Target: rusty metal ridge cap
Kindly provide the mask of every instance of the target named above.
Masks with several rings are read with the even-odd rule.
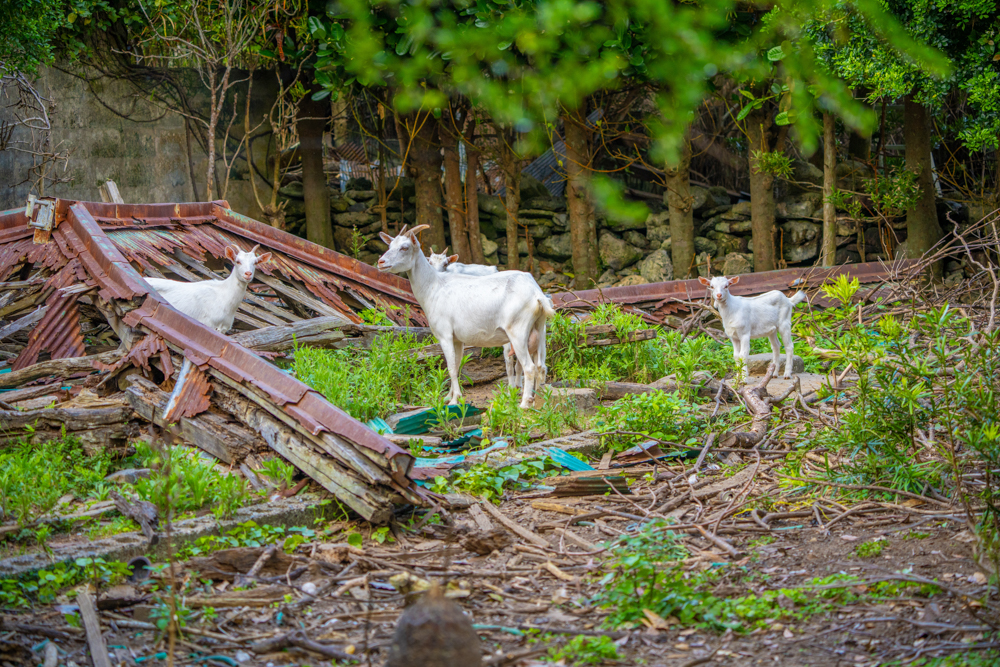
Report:
[[[219,220],[217,226],[255,241],[319,268],[360,283],[416,305],[417,301],[409,287],[409,282],[392,274],[385,274],[370,266],[355,259],[274,228],[231,210],[217,207],[216,216]]]
[[[70,206],[67,222],[72,230],[80,239],[86,249],[86,253],[100,268],[107,277],[100,276],[93,272],[93,277],[101,283],[101,287],[121,298],[128,298],[150,294],[153,290],[139,273],[137,273],[96,221],[83,203],[76,203]]]
[[[740,282],[731,290],[736,294],[751,294],[772,289],[786,290],[800,288],[800,281],[804,286],[842,275],[856,277],[862,282],[873,282],[891,277],[892,273],[908,268],[920,260],[902,259],[887,263],[875,262],[842,265],[833,267],[810,267],[746,274],[740,275]],[[611,302],[625,304],[639,303],[674,297],[687,300],[700,296],[699,291],[704,289],[697,279],[669,281],[639,285],[565,292],[552,295],[553,305],[558,308],[571,307],[575,304]]]

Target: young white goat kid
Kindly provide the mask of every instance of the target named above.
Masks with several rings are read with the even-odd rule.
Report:
[[[481,276],[494,274],[498,273],[498,268],[494,266],[471,264],[464,264],[457,261],[459,257],[457,254],[449,256],[447,253],[448,249],[446,246],[444,253],[439,254],[431,253],[428,260],[432,268],[440,272],[455,273],[466,275]]]
[[[407,232],[403,229],[395,239],[384,232],[379,235],[389,248],[378,261],[379,271],[408,275],[413,293],[422,309],[432,332],[441,346],[449,372],[451,388],[447,399],[449,403],[456,403],[461,395],[458,372],[465,346],[494,347],[510,343],[518,361],[522,365],[525,379],[521,407],[530,407],[535,389],[545,380],[545,324],[554,313],[550,301],[530,275],[516,270],[483,276],[474,276],[436,271],[421,252],[416,233],[430,226],[420,225]],[[537,354],[530,355],[528,342],[532,332],[536,333],[538,341]]]
[[[491,266],[457,263],[458,255],[447,255],[447,247],[444,253],[439,254],[431,253],[428,259],[428,263],[439,272],[477,276],[490,275],[498,273],[497,267]],[[503,355],[509,386],[514,387],[523,387],[523,368],[516,359],[512,346],[508,343],[503,346]],[[529,338],[528,346],[530,356],[536,359],[538,348],[538,334],[533,330]],[[535,389],[539,389],[540,383]]]
[[[739,276],[731,278],[721,276],[710,279],[699,277],[700,282],[711,289],[713,304],[721,316],[725,332],[733,345],[734,359],[742,363],[741,373],[746,373],[751,340],[765,337],[769,339],[773,354],[773,362],[777,371],[779,360],[779,347],[778,336],[780,335],[786,354],[784,378],[791,378],[794,349],[791,334],[791,316],[795,305],[806,300],[805,292],[799,291],[790,298],[776,290],[752,297],[733,296],[729,291],[729,286],[738,283]]]
[[[225,256],[235,264],[230,275],[226,280],[207,280],[190,283],[164,279],[146,278],[146,282],[156,290],[171,306],[201,323],[221,333],[226,333],[232,327],[236,312],[244,297],[248,284],[252,281],[257,264],[268,260],[272,254],[268,252],[258,256],[254,254],[259,245],[247,252],[240,251],[237,247],[225,246]]]

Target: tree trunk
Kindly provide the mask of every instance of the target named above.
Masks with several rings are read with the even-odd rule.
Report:
[[[432,248],[442,253],[446,244],[442,211],[443,206],[441,180],[442,155],[441,157],[437,120],[428,112],[424,114],[417,113],[405,118],[403,124],[407,132],[413,133],[413,140],[410,152],[410,166],[415,181],[416,199],[416,225],[425,224],[429,225],[423,245],[426,251]]]
[[[330,105],[312,101],[307,94],[300,104],[297,126],[299,137],[299,148],[302,164],[302,176],[307,240],[328,248],[334,248],[333,230],[331,225],[329,193],[323,163],[323,135],[327,122]]]
[[[837,227],[835,206],[831,200],[833,190],[836,184],[836,164],[835,119],[832,114],[823,113],[823,225],[821,255],[823,266],[834,266],[837,247],[836,239]]]
[[[931,140],[929,116],[926,108],[912,100],[912,95],[905,98],[904,113],[905,163],[908,170],[917,174],[917,181],[921,194],[914,207],[907,212],[907,250],[909,258],[918,258],[933,247],[942,236],[942,231],[937,218],[931,164]],[[933,269],[936,277],[940,276],[942,268],[939,262]]]
[[[336,100],[331,101],[331,112],[333,132],[333,146],[340,147],[347,143],[348,139],[348,127],[350,107],[346,93],[341,91]]]
[[[749,154],[752,232],[754,263],[755,272],[775,270],[776,266],[776,229],[775,220],[774,177],[760,169],[756,155],[759,151],[769,151],[769,127],[771,123],[769,116],[759,113],[751,113],[747,119],[747,127],[749,142]]]
[[[564,114],[564,126],[566,153],[567,201],[571,239],[573,268],[575,276],[574,285],[579,289],[589,288],[597,280],[597,267],[596,228],[589,190],[589,174],[591,162],[589,132],[584,125],[585,121],[580,111]]]
[[[466,150],[467,160],[465,185],[467,216],[466,220],[472,261],[477,264],[484,264],[485,262],[480,226],[478,200],[478,185],[479,153],[474,144],[475,123],[471,123],[466,136]]]
[[[513,133],[503,137],[502,160],[502,168],[504,176],[506,220],[507,257],[507,270],[519,270],[518,235],[518,220],[517,216],[520,204],[520,180],[521,176],[520,163],[511,144],[513,140]]]
[[[441,126],[439,130],[444,152],[444,166],[445,200],[448,215],[451,246],[454,252],[458,254],[461,262],[468,263],[472,261],[472,257],[466,225],[466,213],[463,188],[461,180],[460,160],[457,137],[452,133],[453,123],[448,123],[449,127]]]
[[[679,163],[667,170],[666,184],[671,236],[671,253],[675,279],[687,279],[694,275],[694,241],[693,202],[690,191],[690,173],[691,147],[686,138],[683,144]]]

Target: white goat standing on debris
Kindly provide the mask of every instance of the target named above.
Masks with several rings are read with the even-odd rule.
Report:
[[[436,270],[440,272],[454,273],[466,275],[479,276],[496,274],[498,270],[496,266],[457,263],[458,254],[449,256],[446,248],[444,253],[439,254],[431,253],[428,259],[429,264]],[[523,387],[523,368],[516,358],[512,347],[509,343],[503,346],[503,356],[509,387]],[[538,334],[532,329],[528,344],[530,355],[535,359],[538,349]]]
[[[729,286],[738,283],[739,276],[731,278],[720,276],[709,280],[699,276],[700,283],[710,288],[715,308],[719,311],[725,332],[733,345],[734,359],[742,364],[741,373],[746,373],[751,340],[768,336],[773,354],[773,363],[777,371],[780,354],[778,339],[779,333],[786,353],[785,378],[791,378],[794,349],[791,334],[791,316],[795,305],[806,300],[806,294],[801,290],[790,298],[778,290],[751,297],[733,296],[729,291]]]
[[[413,293],[424,312],[431,330],[440,345],[448,367],[451,382],[448,403],[456,403],[462,394],[458,373],[465,346],[491,347],[510,343],[523,368],[525,380],[521,404],[525,409],[531,405],[533,393],[545,380],[545,328],[547,319],[554,314],[550,301],[530,275],[522,272],[509,271],[483,276],[474,276],[436,271],[422,253],[415,234],[430,226],[421,224],[408,232],[403,228],[395,238],[381,232],[379,237],[390,246],[378,261],[379,271],[408,275]],[[537,355],[530,355],[528,341],[533,331],[538,337]]]
[[[252,281],[257,264],[268,260],[271,255],[270,251],[258,256],[254,254],[259,247],[259,243],[247,253],[230,246],[225,246],[225,256],[235,264],[229,277],[224,280],[216,280],[212,279],[194,282],[184,282],[165,279],[146,278],[146,282],[156,290],[171,306],[208,327],[225,334],[232,327],[237,309],[242,302],[248,285]]]

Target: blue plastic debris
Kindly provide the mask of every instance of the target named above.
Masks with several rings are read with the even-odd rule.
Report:
[[[546,451],[553,460],[558,464],[573,471],[591,471],[596,470],[592,466],[563,450],[553,447],[549,447]]]
[[[383,418],[375,418],[367,422],[367,424],[374,432],[384,435],[389,434],[393,434],[393,430]]]
[[[436,412],[433,408],[423,408],[390,416],[387,422],[395,434],[412,435],[418,435],[426,433],[440,421]],[[445,420],[450,420],[473,416],[481,413],[485,410],[467,404],[462,406],[458,405],[448,405],[444,416]]]

